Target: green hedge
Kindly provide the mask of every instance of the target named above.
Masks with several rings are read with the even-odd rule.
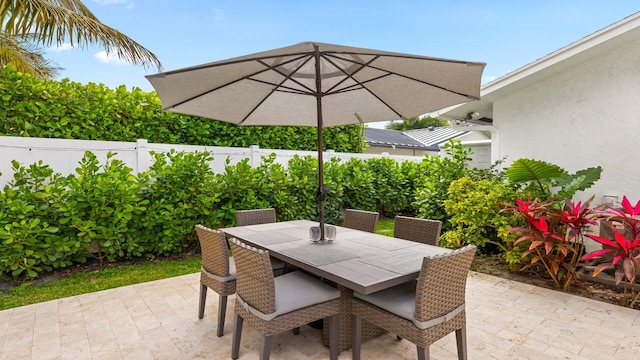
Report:
[[[286,167],[275,162],[275,154],[263,158],[259,167],[251,167],[247,159],[226,167],[224,173],[214,174],[208,163],[213,159],[209,152],[171,152],[153,154],[154,161],[148,171],[136,175],[110,152],[104,164],[100,164],[93,153],[87,151],[73,175],[61,176],[41,162],[26,167],[13,161],[13,179],[0,193],[0,275],[18,278],[29,278],[94,257],[103,262],[142,256],[148,257],[175,254],[198,245],[193,226],[199,223],[216,228],[235,225],[235,209],[275,207],[279,221],[299,219],[318,219],[316,196],[318,175],[316,158],[294,156]],[[406,184],[417,184],[423,164],[407,161],[400,164],[388,159],[353,160],[343,161],[335,158],[325,163],[325,182],[327,189],[325,211],[327,223],[340,224],[343,211],[347,207],[382,211],[387,216],[415,214],[413,188]],[[424,157],[423,163],[435,161],[436,157]]]
[[[318,174],[316,158],[295,156],[284,166],[275,162],[275,154],[263,158],[259,167],[251,167],[247,159],[226,167],[224,173],[214,174],[209,165],[212,157],[209,152],[152,153],[154,161],[148,171],[136,175],[110,152],[102,165],[93,153],[87,152],[73,175],[62,176],[41,162],[25,166],[13,161],[13,179],[0,193],[0,276],[26,279],[94,257],[105,263],[125,258],[162,256],[198,247],[194,226],[199,223],[214,228],[235,226],[235,210],[271,207],[276,209],[278,221],[318,218],[316,195]],[[424,157],[421,162],[404,161],[400,163],[384,158],[339,160],[334,158],[324,164],[326,190],[325,211],[327,223],[340,224],[343,210],[349,208],[378,211],[387,216],[404,215],[441,219],[443,223],[442,246],[459,247],[469,243],[477,244],[483,252],[504,254],[512,264],[519,262],[520,249],[512,247],[513,236],[504,230],[514,223],[499,212],[500,204],[528,194],[527,187],[507,182],[504,171],[465,169],[469,151],[453,140],[446,148],[447,157]]]
[[[138,88],[128,91],[124,85],[114,89],[95,83],[82,84],[65,79],[60,81],[39,79],[16,71],[10,65],[0,71],[0,135],[51,138],[115,141],[135,141],[142,138],[157,143],[244,147],[256,144],[262,148],[300,150],[317,150],[317,129],[309,127],[240,126],[220,121],[162,111],[160,101],[155,92],[144,92]],[[365,144],[359,125],[326,128],[324,132],[324,148],[340,152],[361,153]]]

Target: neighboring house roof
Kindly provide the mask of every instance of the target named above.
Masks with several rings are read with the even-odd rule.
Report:
[[[472,117],[493,119],[493,103],[501,98],[531,85],[544,79],[569,69],[589,59],[608,52],[629,42],[640,39],[640,11],[630,16],[532,62],[482,86],[480,100],[445,108],[433,113],[432,117],[442,117],[457,120],[469,119],[472,112],[478,112]]]
[[[439,151],[437,147],[427,145],[422,143],[400,131],[372,128],[369,127],[365,129],[364,133],[367,143],[371,146],[395,148],[412,149],[430,151]]]
[[[468,133],[468,131],[462,131],[456,130],[450,127],[428,127],[428,128],[409,130],[405,132],[406,135],[416,140],[425,145],[430,146],[434,146],[436,147],[440,144],[446,142],[450,139],[460,137]]]

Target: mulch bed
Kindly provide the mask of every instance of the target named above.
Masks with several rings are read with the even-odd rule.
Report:
[[[502,258],[477,256],[472,266],[472,270],[482,273],[550,289],[554,289],[553,283],[549,277],[544,274],[531,271],[519,272],[510,272],[506,263]],[[589,280],[589,278],[584,276],[574,282],[568,293],[595,300],[617,305],[623,306],[623,294],[622,283],[619,288],[614,287]],[[637,301],[633,308],[640,310],[640,305]]]

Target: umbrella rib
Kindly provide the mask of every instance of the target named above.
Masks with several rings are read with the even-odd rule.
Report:
[[[296,57],[281,64],[282,65],[306,57],[313,55],[313,52],[306,51],[300,52],[285,54],[266,56],[255,57],[244,59],[226,61],[216,62],[178,69],[157,74],[153,75],[154,76],[164,75],[163,76],[178,74],[185,72],[190,72],[192,71],[218,67],[242,63],[256,61],[283,57],[294,56]]]
[[[284,64],[279,64],[278,67],[270,66],[260,60],[257,61],[266,66],[270,69],[285,77],[285,79],[279,84],[276,86],[294,90],[298,90],[291,87],[284,86],[282,85],[286,80],[290,80],[294,82],[300,86],[308,90],[308,95],[314,95],[315,91],[302,83],[291,77],[297,72],[305,65],[311,60],[311,56],[310,56],[295,69],[289,74],[284,73],[278,68]],[[296,59],[301,59],[304,57],[300,57]],[[305,92],[300,92],[303,93]]]
[[[291,80],[297,83],[298,82],[290,77],[303,66],[310,61],[310,57],[304,61],[293,71],[290,74],[286,75],[281,72],[274,67],[269,65],[265,63],[260,59],[257,60],[257,62],[267,67],[267,70],[271,70],[275,71],[284,77],[279,84],[275,84],[267,82],[260,81],[256,79],[248,78],[247,79],[254,81],[262,82],[274,86],[271,90],[268,95],[264,96],[247,114],[239,123],[241,125],[279,88],[286,80]],[[302,56],[297,59],[303,58]],[[301,85],[304,87],[304,85],[300,84]]]
[[[272,92],[278,91],[281,92],[293,93],[303,95],[313,95],[313,93],[311,92],[306,92],[299,89],[298,89],[283,85],[262,80],[258,79],[249,78],[246,80],[250,80],[252,81],[269,85],[276,87]]]
[[[352,76],[356,74],[366,67],[372,62],[376,60],[378,56],[373,57],[372,59],[365,63],[355,63],[361,66],[351,73],[347,73],[344,69],[337,64],[329,57],[322,56],[325,60],[341,71],[341,72],[347,76],[345,77],[325,92],[326,94],[331,93],[333,89],[334,89],[343,83],[348,79],[351,79],[356,82],[356,85],[352,85],[349,87],[353,87],[357,85],[361,85],[360,81],[359,81]]]
[[[371,65],[366,65],[367,67],[384,72],[391,75],[395,75],[403,78],[411,80],[449,92],[457,95],[464,96],[468,98],[478,100],[479,98],[470,95],[453,90],[425,81],[385,69],[381,68]],[[341,57],[330,54],[325,54],[328,56],[332,56],[336,58],[344,61],[351,62],[357,64],[363,64],[358,62],[351,59]],[[454,61],[449,62],[462,63],[466,62]],[[402,57],[405,58],[412,58],[410,57]],[[419,57],[415,59],[420,59]]]
[[[344,60],[348,60],[337,55],[356,55],[375,56],[380,57],[401,58],[405,59],[426,60],[438,62],[454,63],[458,64],[477,65],[481,65],[482,63],[473,62],[461,60],[448,59],[431,57],[416,55],[395,53],[389,54],[369,52],[342,51],[341,51],[332,50],[322,51],[323,54]]]
[[[262,65],[267,67],[265,68],[237,79],[221,85],[217,87],[204,92],[198,94],[186,99],[171,105],[171,109],[177,107],[183,104],[201,97],[216,91],[220,89],[238,82],[245,80],[250,80],[257,81],[256,79],[252,79],[251,77],[265,72],[273,69],[273,67],[266,64],[259,59],[255,60]],[[309,55],[303,55],[284,62],[278,65],[285,65],[303,58]],[[175,71],[170,74],[178,73],[178,71]],[[198,69],[203,69],[207,67],[202,67]],[[239,63],[239,61],[234,63]],[[270,83],[264,82],[268,84]]]
[[[392,75],[387,73],[388,74],[381,75],[377,77],[364,81],[361,82],[354,79],[357,83],[341,89],[330,94],[337,94],[349,91],[352,91],[362,89],[366,89],[365,85],[364,84],[381,79],[385,77]]]
[[[301,51],[299,52],[295,52],[283,54],[276,54],[269,56],[260,56],[243,59],[216,62],[205,64],[169,71],[163,73],[152,75],[155,76],[162,75],[166,76],[186,72],[240,63],[290,56],[296,56],[300,55],[301,57],[313,55],[315,51]],[[432,61],[465,64],[464,63],[473,65],[478,64],[473,62],[449,59],[434,58],[422,56],[406,54],[383,54],[368,52],[338,51],[332,50],[334,51],[324,51],[321,53],[342,59],[344,59],[336,55],[347,54],[351,54],[373,56],[392,57],[422,60],[430,60]]]
[[[330,63],[335,66],[348,76],[335,86],[344,81],[348,78],[350,78],[357,83],[351,86],[349,91],[355,90],[356,85],[360,86],[369,93],[377,99],[381,103],[401,118],[405,118],[399,112],[376,94],[365,86],[366,82],[374,81],[379,79],[390,75],[390,72],[386,71],[382,71],[386,74],[373,79],[370,79],[363,83],[352,77],[355,74],[366,67],[371,67],[370,64],[374,61],[380,57],[376,56],[365,63],[352,62],[362,66],[351,74],[346,73],[342,68],[337,66],[331,59],[327,57],[326,60]],[[341,91],[336,93],[343,92]]]

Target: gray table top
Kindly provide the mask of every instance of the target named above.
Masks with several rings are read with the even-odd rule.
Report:
[[[282,222],[220,229],[229,236],[237,238],[254,246],[268,250],[271,255],[317,275],[359,292],[369,294],[416,278],[421,268],[423,257],[445,253],[452,250],[395,238],[337,226],[336,240],[332,242],[312,242],[309,237],[309,227],[318,225],[317,222],[301,220]]]

